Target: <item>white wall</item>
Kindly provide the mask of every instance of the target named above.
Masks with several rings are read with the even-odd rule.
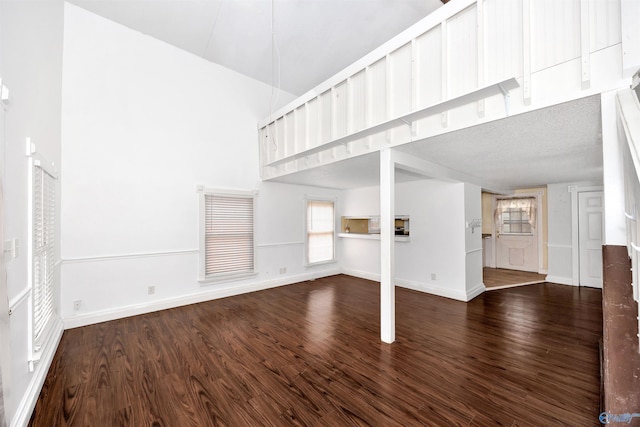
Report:
[[[481,188],[475,185],[464,183],[464,208],[465,242],[465,271],[466,291],[468,299],[472,298],[481,293],[485,290],[483,282],[482,224],[482,203]],[[475,228],[469,226],[475,219],[479,226]]]
[[[548,273],[547,280],[554,283],[571,284],[573,275],[572,266],[572,225],[571,194],[568,189],[571,184],[563,183],[558,184],[551,184],[547,185],[548,207]]]
[[[337,264],[305,269],[303,262],[304,226],[304,194],[338,198],[339,191],[260,182],[258,174],[257,120],[268,113],[272,89],[268,86],[97,16],[67,3],[65,10],[64,66],[62,110],[63,123],[62,278],[62,313],[67,327],[288,283],[337,272]],[[203,286],[198,283],[198,200],[195,187],[200,184],[212,188],[259,189],[256,212],[257,276],[246,280]],[[147,295],[147,286],[155,286],[155,295]],[[80,310],[74,311],[72,303],[81,300]],[[283,103],[293,96],[280,94]],[[281,267],[287,268],[285,274],[279,273]]]
[[[555,283],[571,285],[573,282],[573,264],[572,256],[573,252],[572,241],[572,194],[569,190],[570,186],[578,189],[588,187],[600,186],[603,183],[579,182],[576,183],[558,183],[547,185],[548,205],[548,274],[545,280]]]
[[[63,22],[63,1],[53,0],[49,1],[27,1],[0,2],[0,51],[1,63],[0,76],[10,91],[11,99],[5,115],[5,132],[1,135],[3,155],[1,164],[4,186],[4,240],[17,239],[19,248],[16,259],[6,258],[8,297],[13,307],[10,323],[11,368],[8,376],[2,379],[10,382],[6,409],[10,425],[25,425],[27,421],[52,357],[57,341],[43,351],[47,354],[36,367],[35,372],[29,373],[27,362],[30,358],[28,343],[29,298],[17,299],[28,288],[27,239],[27,193],[28,159],[26,155],[25,138],[30,137],[36,145],[38,152],[51,161],[60,164],[60,140]],[[56,291],[60,280],[56,274],[54,284]]]
[[[466,255],[468,238],[470,248],[479,249],[477,270],[471,281],[481,285],[482,259],[480,229],[472,236],[467,237],[464,220],[467,215],[481,218],[480,188],[471,186],[466,189],[464,183],[448,183],[432,180],[422,180],[396,184],[395,195],[395,209],[396,215],[410,215],[410,242],[395,242],[396,284],[434,294],[467,301]],[[376,280],[380,278],[380,241],[351,238],[338,238],[341,251],[341,266],[345,273]],[[340,215],[349,216],[362,216],[379,215],[379,186],[344,191]],[[468,209],[464,208],[466,199],[472,206]],[[474,271],[475,260],[470,264],[470,271]]]

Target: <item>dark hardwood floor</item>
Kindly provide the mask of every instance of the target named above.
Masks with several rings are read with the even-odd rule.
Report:
[[[599,425],[599,378],[598,341],[602,335],[601,290],[543,284],[487,292],[466,304],[397,287],[397,341],[390,346],[379,341],[379,284],[341,275],[313,281],[65,331],[32,417],[31,426],[348,426],[546,426],[557,425],[580,426]]]

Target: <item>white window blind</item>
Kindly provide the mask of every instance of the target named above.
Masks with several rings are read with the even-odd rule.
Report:
[[[32,316],[32,332],[34,348],[37,351],[45,337],[46,328],[53,315],[53,292],[55,260],[55,178],[38,164],[34,164],[33,168],[32,238],[32,299],[33,303]]]
[[[334,201],[311,200],[307,200],[307,263],[310,264],[332,261],[334,260]]]
[[[255,260],[254,233],[254,199],[253,195],[248,196],[204,193],[204,279],[224,275],[247,273],[253,273]]]

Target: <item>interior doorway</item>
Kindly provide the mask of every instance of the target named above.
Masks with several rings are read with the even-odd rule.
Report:
[[[496,262],[496,267],[500,269],[506,269],[533,272],[537,273],[539,269],[538,242],[539,225],[538,219],[537,196],[525,196],[523,197],[497,197],[495,202],[494,215],[494,227]]]
[[[546,188],[524,189],[510,195],[502,195],[483,193],[483,281],[487,289],[499,289],[527,284],[546,282],[546,254],[544,242],[546,238]]]

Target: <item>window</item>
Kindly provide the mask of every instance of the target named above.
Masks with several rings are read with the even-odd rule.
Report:
[[[522,234],[531,235],[535,226],[536,198],[515,198],[513,199],[498,199],[496,202],[496,229],[501,234]]]
[[[201,189],[200,194],[200,208],[201,212],[200,229],[200,280],[204,281],[233,278],[254,274],[255,268],[254,219],[254,192],[234,192],[212,191]]]
[[[54,290],[54,271],[56,267],[55,252],[56,239],[55,226],[56,205],[55,186],[55,176],[44,168],[41,161],[34,159],[32,167],[32,176],[31,225],[30,248],[32,296],[31,319],[32,348],[34,352],[38,352],[48,336],[47,331],[53,316],[54,308],[53,302]]]
[[[306,243],[307,265],[334,261],[334,202],[323,200],[307,200],[307,213],[306,220],[307,226]]]

